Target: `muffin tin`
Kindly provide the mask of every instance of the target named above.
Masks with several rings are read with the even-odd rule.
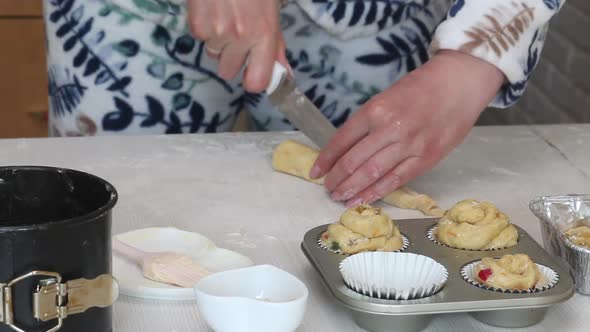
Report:
[[[468,312],[479,321],[494,326],[514,328],[534,325],[542,320],[550,306],[566,301],[574,295],[573,280],[568,272],[522,229],[515,225],[519,233],[519,239],[517,245],[510,248],[492,251],[471,251],[451,248],[436,243],[427,238],[427,231],[437,223],[437,218],[396,220],[399,229],[411,242],[405,251],[430,257],[445,266],[449,274],[448,280],[442,290],[432,296],[414,300],[389,300],[374,298],[357,293],[346,286],[339,271],[339,263],[348,256],[328,251],[318,245],[318,239],[329,225],[324,225],[311,229],[305,234],[301,247],[305,255],[320,275],[323,282],[337,301],[350,310],[358,327],[374,332],[405,331],[419,331],[428,326],[434,315],[463,312]],[[552,288],[539,292],[515,294],[488,290],[474,286],[463,279],[459,272],[463,266],[486,257],[498,258],[505,254],[525,253],[529,255],[534,261],[555,271],[560,278]]]

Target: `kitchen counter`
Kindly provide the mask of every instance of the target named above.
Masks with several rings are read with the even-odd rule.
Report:
[[[157,226],[172,226],[200,233],[215,241],[217,245],[246,254],[257,264],[272,264],[292,273],[304,281],[310,290],[307,313],[299,331],[359,331],[348,313],[333,300],[322,284],[318,275],[305,258],[299,247],[305,232],[315,226],[335,221],[345,209],[342,205],[331,201],[323,188],[290,176],[273,172],[271,165],[271,153],[275,145],[288,138],[309,142],[300,133],[230,133],[225,134],[36,139],[0,140],[0,159],[4,165],[32,164],[67,167],[89,172],[104,178],[115,186],[120,196],[113,215],[113,233],[119,233],[138,228]],[[552,126],[477,127],[465,142],[434,169],[412,183],[410,187],[435,197],[445,209],[465,197],[492,201],[538,241],[542,243],[538,221],[528,210],[529,201],[539,195],[590,192],[590,125],[556,125]],[[114,332],[136,331],[208,331],[193,302],[172,302],[136,299],[121,296],[115,305],[114,318]],[[576,294],[572,299],[551,309],[543,323],[518,331],[587,331],[590,297]],[[436,317],[426,331],[506,331],[480,323],[466,314],[454,314]],[[422,217],[418,212],[385,206],[385,210],[395,219]]]

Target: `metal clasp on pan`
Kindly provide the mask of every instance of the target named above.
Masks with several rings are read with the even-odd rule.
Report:
[[[92,307],[107,307],[112,305],[118,297],[118,285],[115,279],[110,275],[104,274],[92,280],[82,279],[73,280],[63,283],[62,276],[58,273],[46,271],[33,271],[14,279],[6,284],[0,284],[0,323],[4,323],[14,330],[20,332],[26,332],[15,324],[13,314],[13,300],[12,287],[17,283],[25,279],[38,276],[51,277],[40,281],[33,295],[33,315],[37,320],[46,321],[57,319],[56,325],[45,332],[55,332],[61,328],[65,319],[70,315],[81,313]]]

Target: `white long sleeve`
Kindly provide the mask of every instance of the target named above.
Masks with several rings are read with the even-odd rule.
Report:
[[[505,74],[507,81],[492,103],[496,107],[506,107],[515,103],[525,90],[528,80],[539,60],[549,22],[564,4],[566,0],[491,0],[487,1],[475,0],[456,0],[451,7],[446,19],[437,27],[430,49],[431,53],[444,49],[461,51],[472,55],[494,65]]]

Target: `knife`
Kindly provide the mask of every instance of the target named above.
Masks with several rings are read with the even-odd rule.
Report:
[[[285,67],[277,62],[274,64],[272,77],[266,92],[270,101],[273,105],[278,107],[279,111],[299,130],[321,148],[324,148],[336,131],[336,128],[307,97],[297,87],[294,79],[289,76]]]

